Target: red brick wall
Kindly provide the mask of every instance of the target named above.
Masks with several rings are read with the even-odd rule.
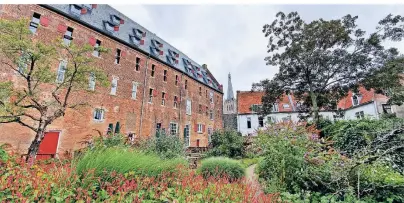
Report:
[[[146,136],[154,135],[156,123],[162,123],[162,128],[168,129],[170,121],[178,123],[178,132],[182,139],[185,125],[189,123],[191,127],[191,146],[196,146],[196,140],[200,138],[200,146],[206,146],[208,141],[207,129],[209,125],[215,129],[222,129],[222,94],[167,66],[154,59],[149,59],[143,54],[125,45],[121,44],[86,27],[37,5],[19,5],[21,11],[17,10],[17,5],[2,5],[1,18],[16,19],[23,17],[31,19],[34,11],[50,19],[49,27],[40,26],[34,36],[34,40],[40,40],[45,42],[62,38],[62,34],[56,31],[58,26],[61,22],[73,28],[73,42],[80,44],[88,43],[90,37],[94,37],[101,41],[102,46],[110,49],[110,53],[102,53],[100,58],[95,57],[94,65],[106,72],[111,81],[113,76],[119,77],[116,96],[110,95],[110,87],[106,88],[97,84],[94,93],[84,91],[74,94],[72,100],[87,101],[92,107],[82,107],[79,111],[69,110],[65,116],[55,121],[48,129],[61,131],[58,150],[59,154],[83,147],[82,141],[88,140],[90,136],[98,135],[97,131],[106,132],[109,123],[116,124],[119,120],[122,133],[133,132],[137,135]],[[0,124],[0,143],[9,143],[20,152],[25,152],[33,138],[34,133],[26,128],[22,127],[17,124]],[[204,95],[206,90],[214,92],[214,110],[215,116],[213,121],[205,113],[199,115],[198,108],[199,104],[210,107],[209,99]],[[174,95],[180,97],[180,86],[175,86],[175,74],[182,78],[181,82],[188,80],[188,87],[178,109],[173,108]],[[1,71],[0,80],[13,80],[16,85],[23,84],[16,74],[0,67]],[[93,107],[101,107],[106,110],[104,121],[100,123],[93,120]],[[193,129],[195,123],[202,123],[207,126],[204,134],[196,134]],[[119,65],[114,63],[116,48],[118,48],[127,54],[122,57]],[[189,97],[192,102],[192,116],[185,115],[185,101]],[[149,88],[157,89],[158,95],[153,100],[152,104],[148,103]],[[138,87],[136,100],[131,99],[133,81],[140,83]],[[161,106],[161,95],[163,91],[168,95],[165,106]],[[135,65],[136,57],[141,58],[141,67],[139,71],[135,71]],[[152,64],[156,64],[154,78],[150,76]],[[163,81],[163,70],[168,70],[167,82]],[[56,72],[59,63],[56,59],[52,66]],[[202,96],[199,95],[199,87],[202,87]],[[141,120],[141,111],[143,99],[143,115]],[[147,75],[145,66],[148,60]],[[144,99],[143,94],[144,87],[146,90]]]

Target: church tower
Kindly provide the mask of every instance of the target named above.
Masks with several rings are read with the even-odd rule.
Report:
[[[228,81],[227,96],[224,102],[223,113],[224,114],[235,114],[237,113],[236,109],[237,105],[236,100],[234,97],[233,89],[231,79],[231,75],[229,72],[228,77]]]

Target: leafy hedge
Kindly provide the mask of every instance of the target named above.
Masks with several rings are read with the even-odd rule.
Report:
[[[243,177],[245,173],[245,169],[242,166],[238,161],[223,157],[210,157],[212,158],[208,158],[201,161],[201,166],[202,167],[198,168],[198,172],[201,173],[204,178],[214,177],[217,178],[226,177],[230,179],[228,180],[235,180],[239,179]]]
[[[215,131],[212,136],[211,142],[212,148],[208,153],[208,156],[223,156],[231,158],[242,158],[244,155],[244,139],[241,134],[241,133],[235,131],[227,130],[223,130],[219,131]]]
[[[121,148],[108,148],[104,149],[98,149],[93,151],[89,151],[77,162],[76,169],[79,174],[84,174],[90,170],[94,170],[94,174],[101,177],[104,173],[104,171],[108,172],[112,172],[114,171],[121,174],[128,173],[136,174],[144,176],[156,176],[164,172],[170,172],[174,171],[179,165],[186,166],[186,162],[184,159],[180,158],[165,160],[163,160],[156,155],[142,153],[142,152],[133,151],[129,149]]]

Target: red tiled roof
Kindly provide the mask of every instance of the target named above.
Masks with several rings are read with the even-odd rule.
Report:
[[[262,97],[264,94],[264,92],[260,92],[242,91],[237,91],[237,105],[238,113],[243,114],[248,113],[252,113],[251,108],[250,110],[251,105],[256,104],[262,104]],[[293,111],[292,104],[289,101],[288,95],[287,97],[286,93],[278,102],[278,108],[279,112],[288,112]],[[292,94],[291,97],[294,103],[293,105],[296,105],[295,99]],[[288,104],[289,106],[288,108],[284,108],[283,104]]]
[[[360,87],[359,90],[359,92],[361,96],[361,98],[359,102],[359,105],[367,103],[375,100],[382,101],[386,101],[389,99],[385,96],[380,94],[375,94],[373,89],[369,90],[369,91],[364,88],[365,87]],[[353,107],[352,98],[353,94],[352,91],[349,91],[348,95],[344,98],[339,101],[338,104],[338,108],[341,109],[348,109],[352,107]]]

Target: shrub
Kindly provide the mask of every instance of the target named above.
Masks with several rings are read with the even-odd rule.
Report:
[[[4,162],[8,160],[9,158],[9,156],[6,150],[4,149],[9,146],[7,145],[9,144],[3,144],[1,145],[0,146],[0,161],[3,161]]]
[[[244,144],[244,140],[241,134],[241,133],[235,131],[227,130],[224,130],[220,131],[215,131],[212,135],[211,143],[212,149],[208,152],[208,156],[223,156],[231,158],[241,158],[244,156],[243,151]]]
[[[175,159],[165,160],[160,159],[157,155],[147,154],[144,153],[122,148],[107,148],[105,149],[100,149],[87,152],[82,158],[78,160],[76,168],[78,173],[83,175],[86,171],[94,170],[95,175],[101,177],[104,171],[110,172],[110,173],[114,171],[121,174],[128,173],[145,176],[156,176],[164,172],[173,172],[180,165],[186,166],[186,160],[179,158]]]
[[[260,159],[261,160],[262,158],[260,157],[256,157],[252,158],[245,158],[240,160],[240,162],[244,168],[246,168],[250,166],[258,163]]]
[[[208,158],[201,161],[201,166],[198,170],[202,175],[205,178],[213,177],[217,178],[226,177],[233,181],[241,178],[244,176],[245,170],[242,166],[238,161],[223,157],[210,157],[212,158]]]
[[[185,155],[185,147],[183,142],[178,136],[166,135],[165,133],[161,132],[162,133],[157,133],[155,137],[141,138],[137,140],[136,147],[142,151],[149,154],[156,154],[160,156],[160,158],[165,159],[170,159],[178,157],[184,157]]]

